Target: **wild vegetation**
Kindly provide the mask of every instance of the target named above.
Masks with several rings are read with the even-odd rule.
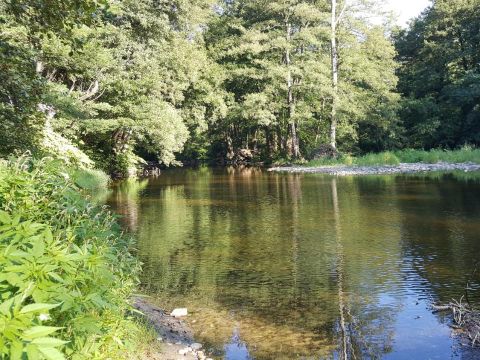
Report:
[[[286,162],[310,160],[326,149],[328,156],[309,164],[395,164],[401,162],[479,162],[480,117],[480,0],[432,0],[431,6],[406,29],[399,29],[382,10],[382,0],[85,0],[68,1],[33,0],[0,0],[0,159],[0,167],[0,358],[117,358],[134,356],[137,338],[146,338],[145,329],[132,319],[128,300],[137,285],[138,264],[129,251],[131,242],[121,234],[111,215],[84,199],[86,191],[106,187],[111,177],[122,178],[137,174],[140,169],[199,163]]]
[[[1,129],[0,150],[4,155],[16,150],[50,154],[120,177],[131,175],[148,162],[167,166],[180,163],[263,161],[310,159],[318,148],[327,144],[345,154],[361,155],[366,153],[404,149],[453,149],[468,144],[478,146],[480,133],[479,22],[480,1],[476,0],[437,0],[405,30],[398,29],[382,11],[381,2],[374,0],[337,1],[324,0],[254,1],[175,0],[159,2],[148,0],[55,2],[19,0],[0,2],[0,68],[0,125]]]
[[[139,345],[152,337],[145,328],[136,322],[130,313],[129,300],[138,283],[137,278],[139,267],[136,259],[130,254],[131,240],[122,234],[113,217],[104,209],[91,204],[59,162],[48,160],[36,161],[26,156],[13,161],[0,162],[0,304],[0,359],[62,359],[66,356],[73,359],[112,358],[134,358]]]
[[[452,163],[480,163],[480,150],[466,147],[456,150],[440,150],[436,149],[428,151],[411,149],[391,151],[387,151],[378,153],[372,153],[361,156],[355,157],[348,155],[341,155],[335,158],[321,158],[309,161],[305,164],[309,166],[336,165],[358,165],[362,166],[379,165],[397,165],[401,163],[428,163],[433,164],[441,162]]]

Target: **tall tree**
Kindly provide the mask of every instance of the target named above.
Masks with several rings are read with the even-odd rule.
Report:
[[[413,22],[408,30],[402,31],[397,35],[396,47],[399,54],[398,59],[402,65],[399,71],[399,90],[404,96],[401,116],[406,128],[406,145],[420,148],[445,147],[455,147],[468,143],[476,145],[480,143],[480,51],[480,0],[436,0],[420,17]]]

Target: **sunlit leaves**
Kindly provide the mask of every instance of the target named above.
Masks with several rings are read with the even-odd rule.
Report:
[[[0,209],[0,237],[0,358],[20,359],[26,356],[30,359],[64,359],[66,355],[74,353],[81,359],[88,359],[95,354],[124,352],[128,343],[121,332],[126,328],[136,329],[129,321],[124,319],[128,298],[136,284],[135,275],[138,265],[128,252],[128,241],[119,237],[110,215],[86,202],[57,163],[44,160],[24,168],[22,159],[16,163],[0,164]],[[96,347],[85,348],[85,344],[95,339]],[[87,318],[90,326],[79,326]],[[123,342],[115,341],[113,337],[124,340]]]

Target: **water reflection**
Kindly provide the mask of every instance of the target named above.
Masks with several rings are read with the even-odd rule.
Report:
[[[167,306],[188,306],[192,313],[192,325],[200,338],[220,358],[230,359],[357,358],[425,359],[464,356],[450,337],[450,331],[441,318],[430,313],[426,308],[431,299],[445,301],[462,295],[467,279],[472,287],[470,299],[480,304],[480,276],[471,274],[480,251],[480,182],[474,178],[454,177],[437,174],[432,176],[360,177],[341,178],[313,175],[271,174],[255,168],[217,170],[204,169],[165,172],[159,179],[119,185],[109,202],[123,215],[126,226],[137,234],[139,251],[144,264],[143,285]]]

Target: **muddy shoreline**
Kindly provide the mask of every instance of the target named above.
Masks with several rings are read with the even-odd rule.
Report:
[[[459,163],[455,164],[449,163],[438,163],[434,164],[420,163],[402,163],[398,165],[361,166],[351,166],[341,165],[314,167],[296,166],[274,167],[267,170],[271,172],[298,173],[311,174],[315,173],[339,176],[351,176],[374,175],[405,174],[441,171],[458,171],[469,172],[480,171],[480,164],[472,163]]]

